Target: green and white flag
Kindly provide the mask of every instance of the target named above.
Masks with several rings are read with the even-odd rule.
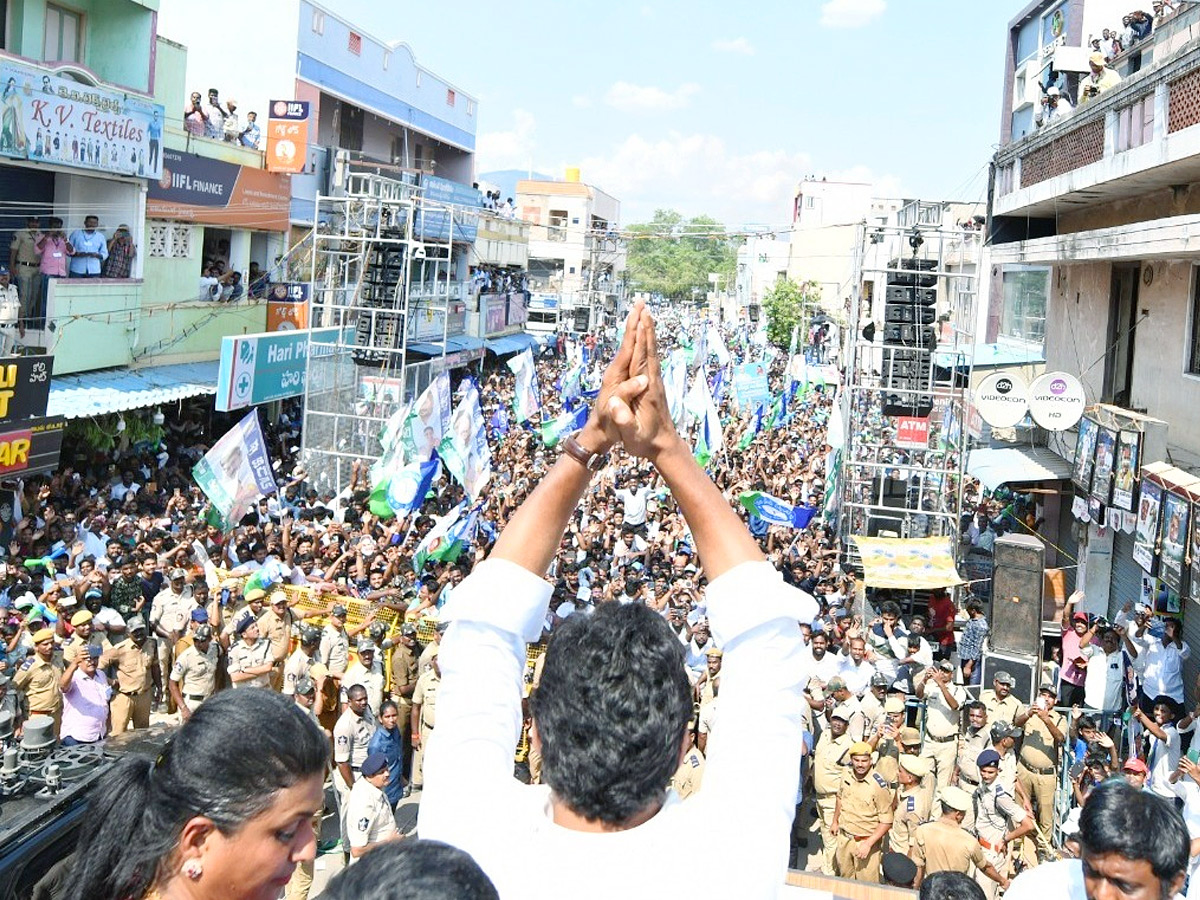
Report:
[[[689,415],[699,422],[694,454],[702,466],[706,466],[723,446],[723,434],[718,411],[707,384],[703,370],[696,373],[686,404]]]
[[[576,409],[563,412],[553,419],[545,422],[540,426],[540,431],[543,441],[547,447],[552,447],[568,435],[580,429],[586,424],[588,416],[588,406],[580,405]]]
[[[537,382],[536,367],[531,350],[528,349],[508,360],[507,364],[514,374],[516,382],[513,406],[516,421],[519,423],[531,420],[541,407],[540,394]]]
[[[252,503],[260,497],[275,493],[277,489],[266,444],[261,431],[257,410],[251,410],[241,421],[222,436],[192,469],[193,478],[208,498],[221,528],[226,530],[237,524]]]
[[[485,421],[482,415],[478,389],[473,379],[465,379],[460,388],[460,399],[451,416],[449,431],[443,438],[439,446],[438,453],[452,477],[462,485],[472,500],[476,500],[492,476],[490,447],[487,442]]]
[[[435,518],[435,525],[422,540],[416,549],[413,560],[413,570],[419,573],[430,560],[454,562],[468,543],[474,536],[478,521],[478,508],[474,508],[464,516],[463,512],[466,506],[465,501],[452,508],[445,516]]]

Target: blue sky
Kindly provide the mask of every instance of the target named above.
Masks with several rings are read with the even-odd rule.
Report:
[[[581,166],[584,179],[619,197],[625,224],[648,218],[656,207],[673,207],[687,214],[710,213],[731,224],[786,224],[796,181],[806,175],[874,181],[880,195],[963,200],[985,198],[986,165],[998,138],[1005,27],[1022,5],[1008,0],[767,0],[763,2],[589,2],[526,0],[505,6],[469,0],[452,4],[392,4],[369,0],[327,0],[333,8],[382,39],[407,41],[421,63],[479,98],[478,171],[528,167],[560,177],[566,165]]]

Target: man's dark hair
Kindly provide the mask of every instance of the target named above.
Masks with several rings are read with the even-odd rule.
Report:
[[[661,799],[678,765],[684,732],[692,713],[691,693],[683,664],[683,646],[662,617],[642,604],[603,604],[590,616],[572,616],[558,629],[548,649],[541,685],[533,697],[533,716],[541,742],[544,780],[569,808],[586,819],[619,826]]]
[[[899,606],[895,601],[887,600],[879,604],[879,611],[880,615],[890,615],[900,617],[901,611]]]
[[[498,900],[499,894],[479,865],[464,851],[440,842],[429,840],[406,840],[399,842],[387,842],[372,849],[359,859],[356,865],[344,869],[331,880],[321,896],[330,900]]]
[[[1087,856],[1115,853],[1129,860],[1144,860],[1150,864],[1153,874],[1159,879],[1164,900],[1170,896],[1174,881],[1186,871],[1189,861],[1190,841],[1187,829],[1180,814],[1171,803],[1151,793],[1139,790],[1121,778],[1098,784],[1088,796],[1080,818],[1080,839],[1085,866]]]
[[[986,711],[986,706],[981,700],[972,700],[964,705],[964,711],[968,712],[975,710],[982,709]]]
[[[964,873],[955,871],[939,871],[930,874],[923,880],[919,894],[919,900],[985,900],[983,889],[971,878]]]

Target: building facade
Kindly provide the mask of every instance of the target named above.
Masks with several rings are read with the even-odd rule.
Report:
[[[1185,636],[1195,646],[1200,637],[1200,614],[1190,608],[1200,596],[1200,579],[1173,579],[1169,549],[1178,543],[1178,521],[1160,523],[1159,510],[1174,496],[1189,511],[1193,497],[1183,486],[1200,468],[1200,297],[1200,252],[1190,238],[1200,224],[1200,42],[1200,7],[1190,3],[1175,14],[1155,21],[1152,34],[1115,56],[1109,64],[1120,80],[1072,112],[1029,133],[1002,129],[1002,145],[992,161],[990,236],[991,320],[1001,335],[1043,343],[1046,370],[1070,373],[1080,379],[1090,408],[1080,428],[1044,435],[1048,446],[1073,465],[1073,478],[1060,481],[1062,517],[1059,543],[1083,570],[1089,610],[1111,615],[1126,601],[1145,599],[1166,614],[1183,616]],[[1129,511],[1130,498],[1114,488],[1104,450],[1113,434],[1128,438],[1142,464],[1137,487],[1149,501]],[[1069,38],[1054,54],[1070,51]],[[1038,15],[1055,12],[1045,3]],[[1192,659],[1188,679],[1197,672]]]
[[[615,322],[624,295],[625,249],[619,230],[620,204],[618,200],[597,187],[582,183],[578,169],[568,169],[564,181],[523,180],[517,183],[516,217],[530,225],[529,250],[529,282],[531,291],[559,297],[563,319],[571,330],[583,332]]]

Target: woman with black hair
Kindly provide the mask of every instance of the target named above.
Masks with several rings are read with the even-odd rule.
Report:
[[[287,884],[297,863],[315,857],[314,815],[320,811],[330,744],[318,725],[289,699],[268,690],[222,691],[200,707],[168,742],[155,762],[129,757],[118,763],[90,804],[87,820],[96,824],[81,837],[65,896],[79,900],[151,900],[274,900]]]

